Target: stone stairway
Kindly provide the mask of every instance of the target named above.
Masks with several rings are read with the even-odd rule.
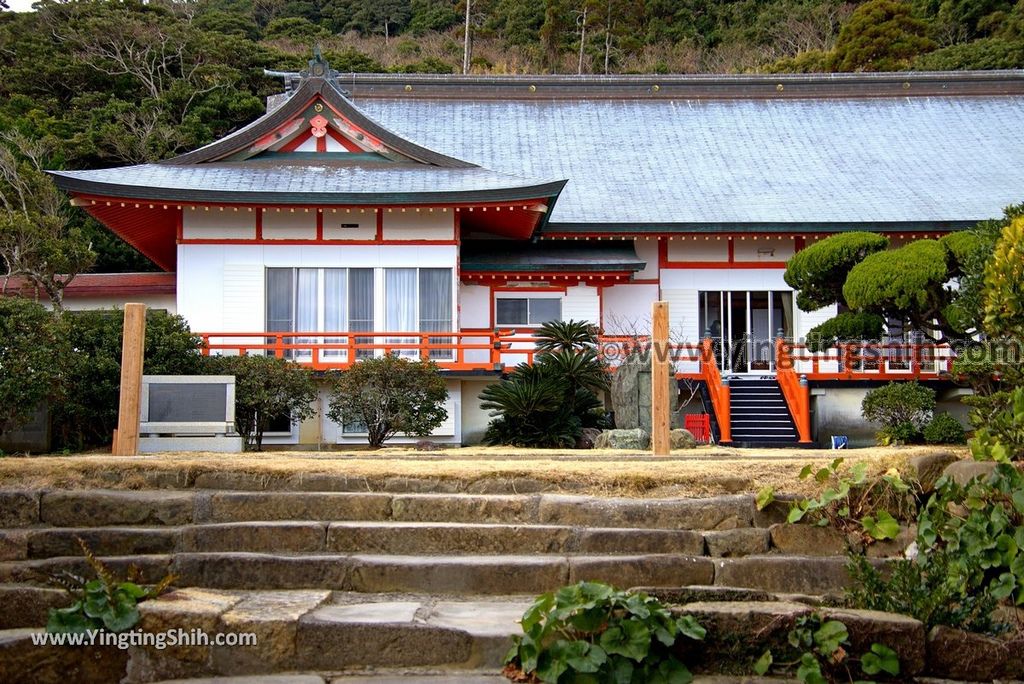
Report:
[[[520,615],[536,594],[582,580],[600,580],[622,587],[708,587],[712,595],[738,587],[774,593],[819,595],[840,590],[847,580],[842,545],[801,542],[815,556],[795,554],[800,548],[779,524],[786,514],[782,504],[759,513],[750,494],[698,499],[630,499],[551,494],[468,494],[464,493],[165,490],[0,491],[0,604],[19,608],[0,613],[0,645],[24,643],[27,634],[16,630],[41,626],[47,606],[67,605],[67,597],[43,586],[45,574],[65,570],[88,574],[76,540],[81,537],[110,568],[122,571],[134,563],[151,583],[171,571],[180,590],[164,599],[141,603],[144,630],[199,627],[209,631],[253,629],[272,648],[260,657],[236,649],[181,654],[134,651],[127,664],[128,681],[147,682],[181,676],[331,672],[384,668],[498,671]]]

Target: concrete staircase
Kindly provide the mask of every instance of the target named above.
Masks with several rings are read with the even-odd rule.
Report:
[[[63,570],[87,573],[76,539],[81,538],[111,567],[122,571],[134,563],[151,583],[171,571],[181,592],[141,605],[146,630],[199,627],[211,631],[255,631],[268,646],[255,651],[212,648],[196,655],[134,650],[127,663],[128,681],[145,682],[181,676],[356,671],[368,668],[419,668],[418,672],[497,671],[522,612],[536,594],[582,580],[600,580],[622,587],[705,587],[710,597],[739,588],[785,594],[822,594],[839,590],[847,582],[844,556],[796,556],[772,547],[771,526],[785,518],[783,505],[759,513],[750,494],[698,499],[635,499],[543,494],[392,493],[182,490],[0,491],[0,604],[13,607],[0,616],[0,656],[27,637],[16,629],[41,626],[47,607],[67,604],[62,593],[42,588],[45,574]]]

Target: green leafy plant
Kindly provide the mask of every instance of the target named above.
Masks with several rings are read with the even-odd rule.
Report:
[[[96,575],[94,579],[86,579],[66,571],[50,576],[50,582],[65,590],[74,601],[67,608],[53,608],[49,610],[46,631],[50,633],[80,633],[93,630],[104,629],[111,632],[123,632],[135,626],[140,619],[137,603],[160,595],[176,579],[170,573],[154,586],[146,587],[139,583],[139,569],[131,565],[124,580],[115,576],[92,552],[80,537],[78,541],[87,563]]]
[[[236,385],[235,428],[243,438],[246,450],[257,451],[262,448],[263,435],[274,419],[287,415],[293,423],[313,415],[317,389],[310,370],[294,362],[270,356],[254,355],[209,357],[207,367],[209,374],[235,375]]]
[[[643,593],[624,592],[597,582],[581,582],[540,596],[524,614],[521,621],[524,634],[514,636],[514,645],[506,659],[506,674],[533,676],[545,683],[566,682],[616,682],[685,683],[693,680],[690,671],[672,652],[679,638],[699,641],[704,639],[706,630],[690,615],[675,616],[661,603]]]
[[[504,444],[526,447],[573,447],[584,427],[604,427],[603,404],[596,393],[608,387],[608,371],[596,352],[597,330],[591,323],[577,321],[545,323],[535,334],[538,351],[533,364],[520,364],[500,383],[488,386],[481,394],[482,408],[489,411],[492,418],[485,434],[485,441],[490,444]]]
[[[997,600],[1007,599],[1024,606],[1024,473],[1008,463],[997,463],[990,476],[975,478],[963,486],[946,476],[936,482],[936,491],[929,499],[918,521],[918,542],[921,548],[942,550],[949,554],[951,570],[961,578],[966,590],[977,593],[987,593]]]
[[[837,458],[825,467],[817,468],[810,464],[804,467],[799,476],[802,480],[812,477],[824,487],[819,497],[799,499],[792,504],[787,519],[791,524],[806,520],[821,526],[830,526],[844,531],[861,533],[866,541],[892,539],[900,532],[900,519],[908,519],[916,511],[912,485],[901,478],[898,472],[892,469],[876,477],[867,477],[867,462],[859,462],[847,470],[841,468],[845,459]]]
[[[448,415],[444,405],[448,395],[446,384],[435,363],[427,361],[414,361],[390,355],[362,360],[337,375],[332,392],[328,415],[340,424],[354,419],[366,427],[368,441],[371,447],[380,447],[388,439],[399,433],[420,437],[425,437],[442,424]]]
[[[856,663],[865,675],[897,676],[900,671],[899,658],[895,651],[883,644],[873,643],[868,651],[857,658],[851,656],[848,628],[839,620],[826,620],[816,612],[797,619],[795,626],[787,635],[789,650],[777,659],[769,648],[752,666],[757,675],[776,674],[795,675],[796,679],[807,684],[828,684],[841,681],[850,682],[859,680],[854,675]]]
[[[932,419],[924,428],[922,432],[926,442],[930,444],[966,444],[966,434],[962,425],[946,411],[934,415]]]
[[[862,402],[862,414],[865,419],[881,424],[882,428],[881,439],[908,441],[914,438],[930,418],[936,406],[935,391],[915,382],[890,382],[889,384],[870,390]],[[913,430],[914,436],[908,435]]]
[[[37,409],[47,401],[59,398],[65,379],[65,366],[62,360],[66,360],[70,351],[66,342],[66,329],[62,321],[41,305],[19,297],[0,297],[0,435],[29,421]]]
[[[981,461],[995,461],[1004,463],[1024,459],[1024,385],[1006,393],[1006,404],[1004,409],[994,411],[985,424],[978,428],[969,444],[974,458]]]

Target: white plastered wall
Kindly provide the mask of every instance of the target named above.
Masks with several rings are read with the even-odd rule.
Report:
[[[191,207],[184,207],[182,211],[182,236],[186,239],[255,239],[256,231],[256,213],[249,208]]]
[[[160,295],[133,294],[120,296],[74,297],[65,297],[63,304],[65,309],[74,311],[87,310],[99,310],[116,308],[120,309],[128,302],[144,303],[148,309],[164,310],[171,314],[176,313],[176,300],[175,295],[168,294]],[[45,305],[49,306],[48,302],[42,301]]]
[[[292,211],[288,209],[271,209],[264,211],[262,219],[262,235],[264,239],[272,240],[277,239],[306,239],[311,240],[316,238],[316,228],[317,216],[315,211],[306,211],[299,209]]]
[[[383,239],[388,240],[454,240],[454,213],[450,211],[445,212],[440,209],[411,209],[393,209],[385,211],[383,218]]]
[[[373,240],[376,236],[377,215],[373,210],[343,208],[341,209],[324,209],[323,214],[323,238],[329,240]]]
[[[604,332],[609,335],[649,335],[651,324],[651,304],[658,300],[659,288],[658,284],[620,284],[602,289],[602,315]]]
[[[645,268],[641,271],[634,274],[633,278],[645,280],[657,279],[659,275],[659,243],[657,239],[652,239],[636,238],[633,243],[635,251],[639,259],[645,262]]]

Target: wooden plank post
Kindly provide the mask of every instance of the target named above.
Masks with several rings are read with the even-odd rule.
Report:
[[[114,455],[127,456],[138,455],[140,419],[140,404],[144,354],[146,305],[139,303],[127,303],[124,308],[123,337],[118,425],[112,452]]]
[[[670,371],[668,301],[657,301],[652,304],[651,374],[652,420],[652,451],[655,456],[666,456],[670,454],[670,418],[671,414],[669,386],[666,379]]]

